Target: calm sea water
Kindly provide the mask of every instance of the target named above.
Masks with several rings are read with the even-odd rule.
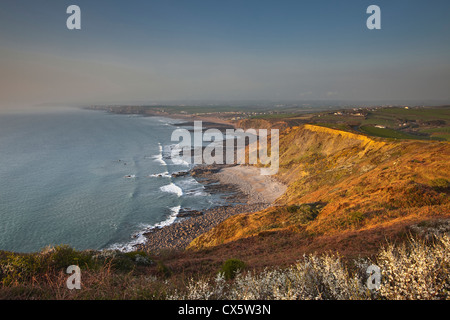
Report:
[[[202,209],[211,207],[218,199],[206,193],[201,185],[191,177],[172,178],[170,173],[188,170],[189,165],[170,160],[170,149],[175,146],[170,140],[175,123],[180,121],[165,118],[116,115],[103,112],[73,109],[73,110],[37,112],[26,114],[0,114],[0,250],[27,252],[39,250],[48,245],[68,244],[79,250],[114,248],[129,250],[132,244],[143,242],[142,231],[157,226],[173,223],[180,208]]]

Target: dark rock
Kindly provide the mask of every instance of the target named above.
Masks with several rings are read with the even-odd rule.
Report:
[[[173,178],[182,177],[189,175],[191,173],[188,171],[180,171],[182,172],[172,173],[172,176]]]
[[[179,218],[181,218],[192,217],[204,215],[202,214],[204,213],[196,210],[193,210],[181,209],[177,216]]]

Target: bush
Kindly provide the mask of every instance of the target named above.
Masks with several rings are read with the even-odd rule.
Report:
[[[92,255],[87,252],[83,252],[77,251],[70,247],[66,245],[61,245],[53,248],[47,249],[47,252],[42,252],[43,257],[48,258],[49,266],[58,270],[63,269],[65,270],[68,267],[72,265],[76,265],[82,268],[89,268],[94,266],[94,262],[92,258]]]
[[[393,300],[419,300],[450,299],[450,238],[446,235],[434,239],[436,240],[433,245],[427,245],[422,241],[411,239],[408,245],[395,246],[391,245],[381,250],[377,259],[377,263],[381,270],[382,274],[382,285],[380,291],[381,296],[386,299]]]
[[[439,178],[431,181],[431,186],[437,191],[443,192],[444,191],[448,191],[450,188],[450,181],[446,180],[448,179]]]
[[[117,271],[122,272],[129,272],[134,270],[137,265],[147,266],[153,263],[149,256],[145,252],[139,251],[127,252],[125,253],[118,250],[104,250],[93,254],[93,259],[98,265],[102,266],[106,265]]]
[[[354,211],[350,212],[347,218],[348,218],[348,224],[351,225],[356,225],[360,223],[364,220],[364,213],[363,213],[359,211]]]
[[[140,251],[132,251],[134,252],[129,252],[125,253],[125,256],[129,257],[132,261],[138,265],[151,265],[152,263],[152,261],[146,252]]]
[[[368,259],[357,259],[353,260],[351,272],[339,254],[308,255],[294,265],[287,268],[266,269],[262,272],[252,271],[235,275],[234,280],[224,283],[221,273],[216,279],[208,279],[192,280],[188,285],[184,294],[177,293],[169,298],[184,300],[210,299],[241,300],[343,300],[379,299],[388,300],[406,299],[419,300],[432,300],[437,299],[448,300],[450,296],[450,238],[445,235],[436,238],[434,243],[430,244],[412,239],[407,245],[390,245],[380,251],[374,262]],[[369,266],[373,264],[379,266],[381,273],[381,281],[379,290],[369,290],[367,286],[368,275],[367,270]],[[236,259],[230,259],[224,264],[230,269],[234,269]]]
[[[128,257],[125,255],[117,255],[117,256],[113,258],[110,262],[111,262],[111,267],[115,270],[121,272],[126,272],[124,273],[130,272],[134,270],[135,266],[134,262]]]
[[[223,264],[221,269],[220,271],[224,276],[226,280],[234,279],[237,273],[240,271],[244,270],[246,266],[244,262],[238,259],[229,259]]]
[[[245,263],[237,259],[227,260],[215,278],[205,276],[185,282],[176,277],[173,282],[146,275],[139,276],[110,273],[109,267],[114,260],[124,262],[129,266],[134,265],[132,258],[140,254],[125,254],[117,251],[85,252],[80,253],[65,247],[50,250],[36,254],[18,254],[0,251],[0,297],[33,299],[40,298],[89,298],[102,299],[133,298],[196,300],[214,299],[239,300],[329,299],[333,300],[346,299],[378,299],[389,300],[404,299],[421,300],[450,299],[450,237],[444,234],[427,241],[412,239],[404,244],[388,245],[380,250],[374,260],[365,258],[350,260],[344,259],[338,254],[331,253],[306,255],[295,264],[285,268],[267,268],[263,271],[246,270],[243,274],[237,272],[246,268]],[[98,271],[86,271],[83,276],[83,291],[78,295],[60,289],[68,275],[49,267],[50,262],[70,263],[77,254],[91,254],[95,263],[102,263],[103,268]],[[380,289],[370,291],[367,286],[368,277],[367,269],[371,264],[380,267],[381,276]],[[171,271],[160,261],[156,269],[166,277],[171,276]],[[420,225],[426,227],[436,227],[436,222],[425,222]],[[52,256],[57,260],[49,260]]]
[[[29,281],[38,273],[42,271],[45,267],[42,260],[38,256],[25,254],[22,255],[11,253],[7,255],[5,259],[2,259],[0,267],[0,279],[4,285],[18,284],[23,283]]]
[[[324,204],[319,202],[318,203],[314,203],[297,205],[293,205],[285,207],[286,211],[291,214],[290,220],[294,223],[306,224],[316,219],[321,210],[324,208]]]
[[[263,272],[255,273],[239,274],[230,289],[228,299],[235,300],[321,300],[326,299],[339,300],[362,299],[368,298],[362,281],[358,278],[351,275],[348,271],[340,256],[331,254],[325,254],[320,256],[314,255],[304,256],[303,260],[292,266],[286,269],[267,269]]]
[[[157,266],[157,272],[163,277],[167,278],[171,276],[172,274],[171,270],[161,261],[158,261]]]

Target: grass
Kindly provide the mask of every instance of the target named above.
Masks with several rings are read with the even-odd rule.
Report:
[[[365,133],[375,136],[384,138],[399,139],[415,139],[420,140],[427,139],[427,137],[416,136],[388,128],[379,128],[372,126],[366,125],[360,127],[360,130]]]
[[[321,123],[316,123],[315,125],[321,126],[333,129],[341,130],[346,131],[351,131],[351,130],[350,126],[346,124],[334,123],[323,123],[319,122]]]
[[[7,252],[0,253],[0,282],[5,285],[12,284],[17,284],[29,282],[39,274],[64,272],[68,266],[75,265],[79,266],[81,270],[90,270],[95,271],[107,265],[118,273],[127,273],[132,271],[139,266],[151,265],[153,263],[148,255],[143,252],[123,253],[116,251],[104,251],[100,252],[92,251],[78,251],[66,245],[52,247],[48,247],[37,253],[23,254]]]
[[[397,245],[389,244],[380,250],[374,260],[363,258],[355,259],[345,262],[339,254],[328,253],[320,255],[313,254],[305,256],[294,265],[284,269],[279,268],[267,269],[262,272],[248,272],[237,275],[234,281],[230,283],[224,283],[222,279],[202,279],[198,281],[193,280],[189,287],[201,292],[189,292],[176,298],[187,299],[200,296],[213,299],[254,300],[393,300],[426,300],[437,299],[446,300],[450,298],[450,279],[448,275],[450,271],[450,240],[449,236],[437,237],[434,243],[428,244],[410,237],[408,244]],[[378,266],[380,282],[378,287],[371,290],[367,285],[369,278],[367,271],[373,265]]]
[[[361,125],[365,126],[368,125],[384,125],[384,126],[393,128],[393,127],[397,126],[397,120],[392,118],[393,117],[374,115],[373,113],[369,113],[369,117],[361,122]]]
[[[436,178],[438,179],[434,179],[431,181],[431,185],[436,191],[443,192],[447,191],[447,193],[450,189],[450,181],[446,179],[442,178]]]
[[[420,132],[428,134],[434,139],[437,139],[445,141],[450,141],[450,127],[439,127],[437,128],[432,128],[424,129],[420,130]]]
[[[298,115],[298,113],[280,113],[276,114],[265,114],[255,115],[250,118],[253,119],[283,119],[287,118],[287,119],[295,117],[299,116]]]
[[[57,300],[190,300],[311,300],[434,300],[439,299],[447,301],[450,297],[450,279],[448,275],[450,271],[450,239],[447,235],[436,236],[428,241],[410,237],[407,241],[399,244],[389,243],[380,248],[375,256],[346,259],[337,252],[316,253],[300,256],[295,263],[282,267],[274,267],[261,270],[249,269],[243,260],[229,259],[223,265],[222,273],[211,275],[199,274],[195,276],[180,274],[168,277],[152,275],[151,270],[154,266],[143,267],[139,272],[123,273],[113,269],[109,263],[103,261],[97,270],[86,269],[82,271],[81,282],[81,290],[69,290],[66,286],[67,275],[61,270],[44,269],[34,272],[28,281],[0,283],[0,299]],[[366,271],[370,265],[378,265],[380,272],[380,283],[378,288],[371,290],[367,287],[368,275]],[[1,270],[5,270],[5,261],[0,262]],[[98,252],[89,252],[94,260]],[[229,277],[225,277],[224,272],[229,272]]]
[[[428,120],[441,119],[450,120],[450,107],[442,107],[436,108],[432,107],[430,108],[420,108],[418,109],[414,108],[410,109],[400,108],[384,108],[380,110],[375,111],[376,116],[391,116],[400,117],[404,119],[411,120]]]
[[[438,127],[440,128],[435,128],[425,129],[421,130],[421,132],[428,133],[449,133],[450,135],[450,127]]]

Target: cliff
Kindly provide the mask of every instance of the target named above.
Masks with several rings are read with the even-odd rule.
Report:
[[[352,232],[364,232],[381,228],[393,230],[399,226],[411,225],[424,220],[450,216],[449,186],[450,174],[449,168],[450,144],[445,142],[390,140],[370,137],[365,135],[312,125],[284,129],[280,137],[280,169],[276,178],[288,184],[287,192],[277,200],[274,206],[263,211],[233,216],[213,229],[194,240],[188,248],[197,249],[212,247],[252,237],[257,238],[272,233],[292,233],[303,238],[313,239],[319,236],[334,236]]]

